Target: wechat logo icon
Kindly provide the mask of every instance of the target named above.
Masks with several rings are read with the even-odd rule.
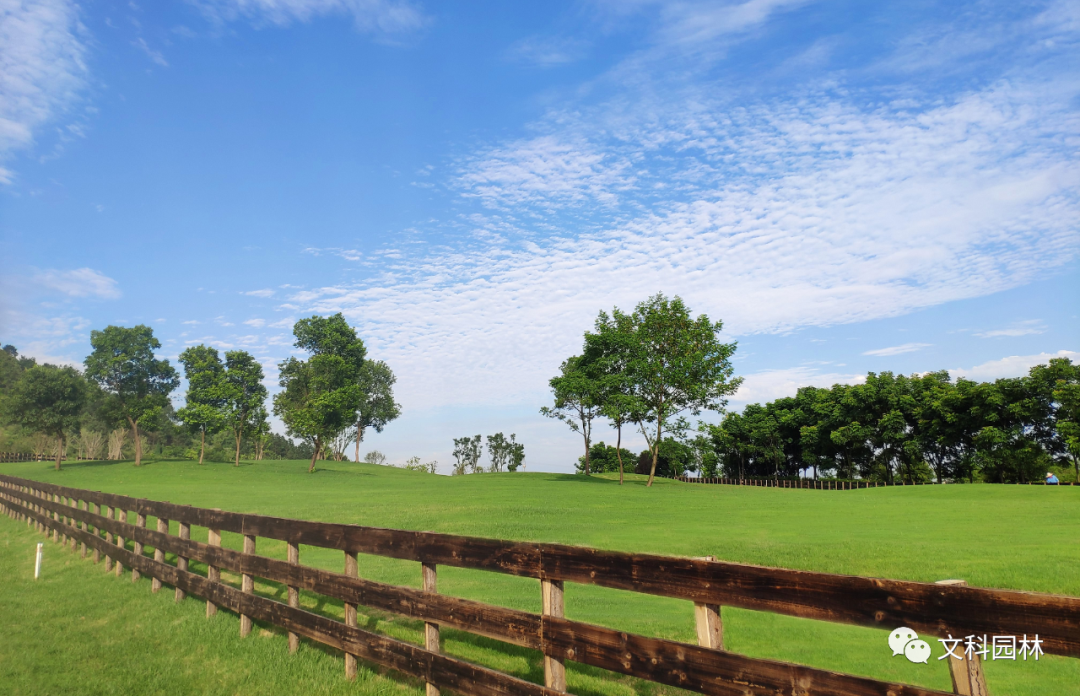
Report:
[[[893,631],[887,640],[894,656],[903,654],[908,660],[914,663],[922,663],[926,664],[931,654],[931,647],[927,642],[920,639],[915,631],[906,627],[901,627]]]

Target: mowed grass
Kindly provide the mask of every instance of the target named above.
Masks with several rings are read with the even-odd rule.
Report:
[[[69,464],[59,473],[40,463],[4,464],[1,472],[66,485],[194,505],[299,518],[510,539],[560,542],[617,550],[695,556],[781,567],[922,581],[963,577],[970,585],[1080,595],[1080,487],[965,485],[884,488],[854,491],[782,490],[659,482],[650,490],[638,476],[620,487],[613,478],[524,473],[441,477],[364,464],[324,463],[315,475],[306,474],[306,462],[259,462],[233,466],[162,460],[136,468],[129,462]],[[120,580],[49,541],[41,580],[33,581],[34,546],[42,537],[19,523],[0,518],[0,692],[23,694],[86,693],[301,693],[420,694],[418,682],[369,667],[355,684],[344,681],[341,656],[307,641],[298,656],[288,657],[284,634],[273,626],[259,626],[248,639],[239,639],[238,617],[225,612],[206,620],[203,601],[192,598],[174,605],[171,588],[151,595],[149,580]],[[725,643],[734,652],[801,663],[831,670],[951,690],[940,644],[930,638],[935,653],[927,666],[890,656],[885,631],[723,608]],[[646,635],[695,642],[692,606],[689,602],[567,583],[566,600],[568,617]],[[992,694],[1077,694],[1080,690],[1080,660],[1045,656],[1037,662],[991,661],[985,667]],[[438,585],[443,593],[529,611],[540,611],[539,581],[441,566]],[[444,652],[536,681],[543,680],[540,654],[444,628]],[[571,692],[592,695],[668,694],[676,691],[572,663],[568,677]],[[421,574],[417,563],[361,555],[361,576],[418,588]],[[422,640],[422,623],[361,607],[360,626],[419,644]],[[302,563],[338,570],[344,565],[341,552],[301,547]],[[308,609],[341,618],[341,602],[304,593],[301,603]],[[260,538],[258,553],[285,558],[285,544]],[[257,581],[256,592],[284,600],[284,587]],[[223,544],[239,549],[241,538],[226,533]],[[206,529],[194,528],[192,538],[205,541]]]

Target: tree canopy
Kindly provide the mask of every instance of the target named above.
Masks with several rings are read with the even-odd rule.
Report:
[[[329,317],[316,316],[298,321],[294,327],[295,346],[311,353],[307,361],[291,357],[279,365],[281,391],[274,398],[274,413],[280,417],[289,434],[312,444],[314,450],[309,468],[310,473],[315,471],[315,462],[321,449],[339,433],[353,425],[363,396],[359,379],[366,351],[361,340],[339,312]]]
[[[66,434],[77,431],[87,395],[87,385],[83,377],[72,367],[59,367],[51,365],[38,365],[28,368],[8,391],[3,405],[8,420],[30,429],[57,438],[55,469],[60,470],[64,449],[64,441]]]
[[[152,427],[167,404],[168,396],[179,384],[179,377],[167,360],[158,360],[153,353],[162,346],[148,326],[138,325],[132,328],[109,326],[103,331],[91,331],[92,353],[85,360],[86,376],[101,386],[108,396],[104,409],[117,422],[126,422],[131,428],[135,446],[135,465],[140,466],[142,457],[142,442],[139,436],[139,426]]]
[[[176,412],[177,417],[190,429],[200,435],[199,464],[204,462],[207,435],[211,435],[221,430],[225,425],[225,416],[224,409],[226,401],[225,368],[216,349],[203,345],[188,347],[179,355],[179,361],[183,364],[188,385],[186,396],[186,405]]]

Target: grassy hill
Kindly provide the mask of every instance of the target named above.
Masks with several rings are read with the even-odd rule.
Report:
[[[0,464],[3,473],[73,486],[201,506],[308,519],[691,556],[716,555],[719,559],[773,566],[924,581],[963,577],[972,585],[1080,595],[1080,489],[1025,486],[955,485],[840,491],[787,490],[693,485],[660,480],[651,490],[633,475],[621,488],[613,478],[529,473],[444,477],[364,464],[324,463],[314,476],[302,461],[199,465],[186,461],[154,461],[137,469],[129,462],[70,463],[60,473],[41,463]],[[364,671],[358,685],[345,683],[339,655],[307,643],[298,657],[288,658],[284,637],[268,626],[241,641],[236,617],[224,612],[208,621],[198,599],[174,606],[170,592],[151,596],[148,581],[120,580],[48,543],[42,580],[33,581],[33,548],[42,537],[3,516],[0,531],[0,682],[13,693],[422,693],[418,685]],[[916,665],[890,655],[883,631],[724,608],[725,642],[732,651],[949,690],[945,664]],[[641,634],[694,642],[693,607],[684,601],[567,584],[567,616]],[[1046,657],[1037,662],[990,662],[986,667],[991,694],[1073,694],[1080,679],[1080,660]],[[454,568],[439,568],[441,592],[529,611],[541,609],[538,581]],[[444,651],[541,682],[540,654],[444,628]],[[570,690],[583,695],[669,693],[673,691],[574,664],[569,671]],[[361,555],[361,576],[418,588],[421,574],[417,563]],[[420,644],[422,623],[361,609],[360,625]],[[301,563],[341,570],[341,553],[302,547]],[[340,618],[341,603],[305,594],[303,606]],[[259,553],[284,558],[285,544],[259,539]],[[275,583],[256,583],[256,590],[276,597],[282,590]],[[223,544],[239,549],[240,538],[226,533]],[[195,529],[193,537],[205,541],[205,530]]]

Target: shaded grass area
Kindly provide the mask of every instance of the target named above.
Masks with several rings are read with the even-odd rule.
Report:
[[[441,477],[363,464],[327,463],[312,476],[302,462],[258,462],[239,466],[154,461],[137,469],[128,462],[72,464],[58,473],[39,463],[3,464],[2,472],[66,485],[202,506],[299,518],[512,539],[562,542],[618,550],[701,556],[774,566],[925,581],[960,577],[975,585],[1080,595],[1080,491],[1070,488],[977,485],[822,491],[691,485],[665,481],[648,490],[637,476],[621,487],[611,478],[545,474],[514,474]],[[417,684],[364,673],[358,685],[345,684],[340,656],[306,643],[301,655],[289,659],[279,628],[263,627],[247,640],[238,639],[238,619],[224,612],[206,621],[201,600],[173,605],[171,589],[151,596],[147,579],[133,586],[47,543],[46,580],[32,582],[33,544],[42,537],[0,517],[0,572],[16,580],[0,587],[0,679],[28,693],[57,693],[67,683],[122,692],[336,693],[343,688],[362,693],[417,692]],[[888,651],[885,631],[723,608],[726,646],[734,652],[950,690],[945,664],[914,665]],[[567,583],[566,600],[569,617],[651,636],[694,642],[692,606],[688,602]],[[991,694],[1073,694],[1080,679],[1080,660],[1046,657],[1037,662],[993,662],[986,665]],[[438,586],[445,593],[528,611],[540,611],[538,581],[441,566]],[[444,630],[444,652],[535,681],[542,681],[540,654],[461,632]],[[674,691],[578,665],[570,665],[570,690],[583,694],[660,694]],[[361,555],[360,575],[384,582],[420,587],[418,563]],[[420,644],[422,623],[361,608],[360,626]],[[344,564],[341,552],[301,547],[302,563],[337,570]],[[303,592],[304,608],[341,619],[341,602]],[[258,553],[284,559],[285,543],[259,538]],[[284,587],[257,581],[256,592],[284,601]],[[37,675],[47,664],[53,688],[44,689]],[[222,544],[239,550],[242,537],[225,533]],[[25,645],[42,643],[23,669]],[[53,580],[48,570],[52,555],[64,580]],[[192,528],[192,538],[206,541],[206,529]],[[180,688],[170,688],[162,675],[177,678]],[[224,572],[224,579],[239,586],[239,577]]]

